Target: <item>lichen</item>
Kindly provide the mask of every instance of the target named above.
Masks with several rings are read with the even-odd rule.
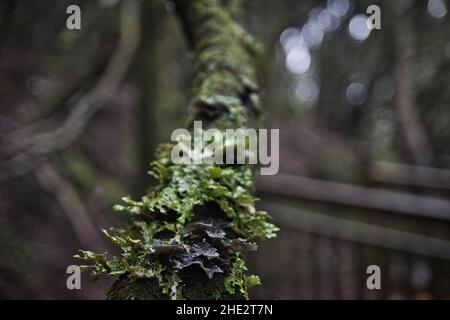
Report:
[[[158,180],[157,186],[137,201],[125,196],[122,203],[113,208],[118,211],[126,211],[132,220],[126,227],[103,232],[121,251],[120,257],[83,251],[76,257],[91,262],[82,269],[89,269],[94,276],[105,274],[119,276],[107,294],[108,299],[221,299],[248,298],[247,288],[260,283],[259,277],[248,274],[243,256],[244,252],[257,250],[255,240],[273,238],[278,229],[269,220],[268,213],[254,209],[256,199],[252,194],[254,167],[247,164],[239,165],[213,164],[177,164],[171,160],[171,151],[175,144],[161,144],[149,173]],[[257,96],[258,90],[252,59],[259,49],[253,40],[234,19],[238,16],[239,0],[228,1],[233,8],[231,15],[220,0],[194,0],[190,1],[176,1],[177,7],[196,55],[192,97],[189,109],[188,127],[192,127],[193,120],[203,120],[206,125],[220,130],[253,127],[259,107]]]
[[[255,209],[255,199],[250,192],[253,174],[250,167],[245,165],[234,166],[201,164],[197,165],[174,164],[170,159],[171,144],[162,144],[150,173],[158,179],[160,185],[139,200],[133,200],[128,197],[123,197],[123,203],[113,208],[118,211],[125,211],[133,217],[132,223],[127,227],[103,232],[110,240],[122,250],[121,256],[108,259],[106,254],[99,254],[84,250],[77,257],[94,263],[81,268],[91,270],[94,276],[105,274],[120,276],[126,274],[129,279],[156,279],[163,295],[175,299],[182,299],[183,284],[181,272],[191,267],[199,267],[210,280],[217,273],[223,274],[225,278],[224,287],[229,294],[235,294],[234,287],[246,298],[249,285],[258,283],[254,277],[245,274],[245,264],[239,254],[243,252],[256,250],[256,244],[249,241],[274,237],[277,228],[269,222],[267,213]]]

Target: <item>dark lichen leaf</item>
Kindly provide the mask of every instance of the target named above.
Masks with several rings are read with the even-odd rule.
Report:
[[[220,257],[218,252],[217,249],[207,242],[207,241],[203,240],[201,243],[192,245],[190,254],[195,257],[203,256],[209,259]]]
[[[212,279],[215,273],[223,273],[223,271],[219,266],[205,262],[198,258],[193,258],[195,259],[180,261],[176,261],[175,266],[176,269],[181,270],[185,269],[189,267],[197,265],[198,266],[203,270],[209,279]]]
[[[257,247],[256,243],[247,241],[246,239],[238,238],[236,239],[232,239],[229,244],[229,248],[233,251],[235,252],[239,252],[256,251],[258,247]]]
[[[167,242],[159,239],[155,239],[151,247],[155,252],[163,254],[167,254],[184,251],[184,249],[182,245],[178,243],[172,242]]]

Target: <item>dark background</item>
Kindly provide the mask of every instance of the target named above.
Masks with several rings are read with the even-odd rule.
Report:
[[[262,84],[267,128],[280,128],[280,175],[258,179],[257,187],[261,208],[269,211],[281,229],[277,239],[261,243],[259,252],[249,255],[250,270],[262,277],[263,286],[251,290],[254,298],[274,299],[421,299],[450,297],[450,55],[448,2],[444,0],[398,1],[309,0],[257,1],[246,1],[245,25],[265,47],[265,53],[256,62]],[[189,100],[192,60],[171,2],[161,1],[106,0],[98,1],[3,0],[0,7],[0,299],[102,299],[112,279],[93,280],[83,273],[82,290],[66,289],[66,266],[79,263],[72,257],[79,248],[115,252],[99,228],[122,224],[127,218],[111,211],[111,207],[125,195],[140,197],[153,182],[147,174],[156,144],[169,140],[171,131],[183,126]],[[65,26],[68,4],[79,4],[82,14],[82,29],[69,31]],[[367,30],[364,14],[371,3],[381,7],[381,30]],[[381,266],[382,290],[366,289],[366,267],[373,264]]]

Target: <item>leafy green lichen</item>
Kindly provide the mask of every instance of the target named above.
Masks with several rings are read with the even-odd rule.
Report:
[[[245,261],[241,258],[239,253],[236,253],[234,258],[233,265],[231,269],[230,273],[225,279],[225,287],[229,294],[235,294],[237,288],[243,296],[248,300],[248,289],[254,286],[261,284],[259,277],[255,275],[248,275],[244,272],[248,269],[245,264]]]
[[[252,184],[252,171],[247,165],[233,166],[207,164],[193,165],[174,164],[170,159],[171,144],[163,144],[160,148],[150,173],[158,179],[159,186],[137,201],[124,196],[123,204],[114,206],[116,210],[128,212],[133,218],[133,222],[126,228],[102,232],[122,250],[121,256],[108,259],[106,254],[99,254],[88,251],[82,251],[78,258],[94,262],[82,268],[91,270],[94,276],[106,274],[119,276],[126,274],[129,279],[156,279],[161,289],[162,294],[173,299],[182,299],[183,283],[179,273],[187,267],[196,266],[202,269],[209,279],[216,273],[225,274],[224,287],[229,294],[235,294],[234,287],[246,298],[249,284],[256,283],[255,278],[245,275],[245,263],[239,256],[239,252],[257,249],[256,246],[244,239],[252,240],[270,238],[274,237],[277,228],[268,221],[267,213],[255,209],[255,199],[250,192]],[[220,217],[221,224],[211,224],[199,208],[212,207]]]
[[[77,257],[91,262],[82,269],[89,269],[95,277],[104,274],[119,276],[106,296],[110,299],[211,299],[248,298],[247,288],[260,283],[258,276],[248,275],[242,252],[257,250],[254,240],[272,238],[278,229],[269,220],[268,213],[254,209],[256,199],[252,194],[253,168],[249,165],[193,164],[176,164],[171,159],[172,144],[161,144],[150,172],[158,181],[158,185],[137,201],[125,196],[122,203],[115,206],[115,210],[128,212],[132,220],[126,227],[103,232],[121,251],[120,256],[110,256],[83,250]],[[228,11],[221,0],[194,0],[190,1],[175,1],[191,40],[196,55],[192,97],[188,127],[195,120],[205,120],[208,127],[221,130],[250,127],[259,107],[255,72],[252,60],[259,47],[235,20],[239,15],[239,0],[230,0]]]

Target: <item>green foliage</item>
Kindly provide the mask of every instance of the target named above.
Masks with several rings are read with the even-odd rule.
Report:
[[[116,205],[114,209],[126,211],[133,215],[157,213],[176,213],[179,225],[193,220],[194,214],[194,208],[209,203],[214,202],[218,204],[226,215],[232,220],[234,232],[251,240],[258,238],[262,239],[274,237],[277,230],[275,226],[267,221],[268,216],[266,212],[255,210],[255,198],[251,195],[249,190],[252,185],[252,172],[249,166],[239,166],[231,167],[205,164],[193,165],[173,164],[170,159],[171,144],[164,144],[159,148],[158,160],[153,163],[153,169],[150,173],[158,179],[161,187],[155,189],[138,201],[134,201],[127,197],[123,198],[125,205]]]
[[[166,269],[163,256],[159,255],[155,249],[155,243],[154,234],[166,230],[172,230],[174,226],[169,224],[156,222],[149,224],[137,220],[129,230],[121,229],[114,230],[115,234],[113,235],[103,229],[104,234],[115,244],[121,248],[122,252],[120,256],[108,259],[106,254],[99,254],[88,251],[79,250],[81,254],[74,257],[92,262],[92,264],[80,266],[85,270],[90,270],[92,275],[95,277],[105,274],[117,276],[126,274],[130,279],[157,279],[163,293],[169,296],[173,299],[177,299],[181,298],[181,292],[178,287],[180,283],[176,272]],[[136,235],[136,239],[132,238]]]
[[[82,268],[89,269],[95,277],[104,274],[120,276],[125,275],[131,279],[157,279],[162,293],[172,299],[182,299],[183,282],[178,273],[191,266],[199,266],[210,279],[217,273],[224,273],[224,287],[229,294],[235,294],[237,289],[242,296],[247,297],[247,288],[260,282],[258,277],[245,275],[246,268],[244,260],[240,258],[239,251],[256,250],[256,245],[249,243],[245,240],[272,238],[278,229],[267,221],[268,213],[255,210],[255,199],[250,193],[252,182],[252,170],[247,166],[222,166],[205,164],[197,165],[179,165],[171,162],[170,155],[172,145],[166,144],[160,147],[151,172],[159,181],[159,186],[137,201],[124,196],[122,205],[116,205],[115,210],[126,211],[133,217],[133,221],[127,228],[121,229],[103,230],[104,234],[116,245],[122,249],[121,256],[108,259],[107,255],[84,251],[77,257],[93,263]],[[196,213],[198,209],[213,203],[218,206],[223,224],[200,222]]]
[[[259,276],[253,275],[248,275],[244,273],[247,269],[245,262],[241,257],[239,253],[236,253],[234,257],[233,265],[229,276],[225,277],[225,287],[229,294],[235,294],[237,288],[243,296],[248,300],[248,289],[254,286],[261,284]]]

